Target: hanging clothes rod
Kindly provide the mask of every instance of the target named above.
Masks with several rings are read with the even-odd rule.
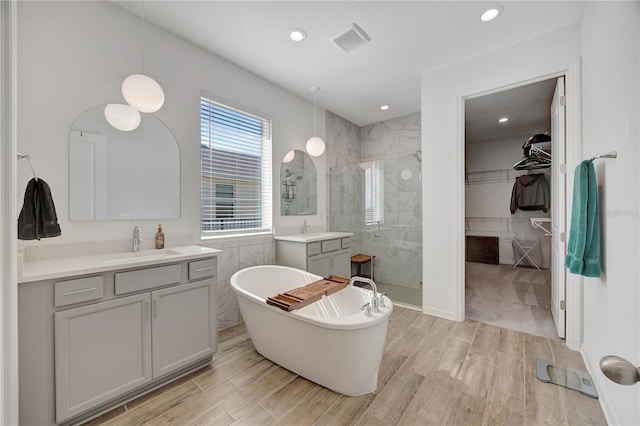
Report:
[[[590,160],[592,161],[596,159],[603,158],[613,158],[613,159],[617,158],[617,151],[612,151],[610,152],[592,157],[591,158]]]
[[[27,159],[27,161],[34,177],[34,179],[38,179],[37,175],[31,161],[31,158],[29,154],[22,154],[18,152],[17,155],[17,159],[19,160],[23,159]]]

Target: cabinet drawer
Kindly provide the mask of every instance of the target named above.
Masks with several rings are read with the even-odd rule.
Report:
[[[208,277],[213,277],[216,273],[216,259],[212,258],[198,261],[189,262],[189,280],[193,280]]]
[[[341,244],[340,239],[332,239],[334,240],[330,240],[322,241],[322,252],[324,253],[341,249]]]
[[[173,284],[181,282],[181,264],[168,265],[118,273],[115,274],[115,294],[118,295]]]
[[[349,237],[345,237],[347,238],[342,238],[341,242],[341,246],[344,250],[346,248],[350,248],[350,246],[351,238]]]
[[[315,242],[309,243],[307,245],[307,255],[309,256],[316,255],[321,253],[321,242],[317,241],[319,242]]]
[[[102,275],[98,276],[84,278],[65,281],[55,282],[54,287],[54,295],[55,307],[59,307],[82,302],[103,298],[103,289],[104,283]]]

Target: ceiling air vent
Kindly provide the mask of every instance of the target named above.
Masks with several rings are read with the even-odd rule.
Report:
[[[341,49],[345,52],[348,52],[369,42],[371,38],[356,24],[354,23],[351,25],[332,37],[331,40]]]

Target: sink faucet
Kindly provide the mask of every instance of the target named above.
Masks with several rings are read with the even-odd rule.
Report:
[[[311,226],[313,225],[308,225],[306,219],[304,219],[303,224],[303,234],[307,234],[307,230],[313,227]]]
[[[139,228],[138,226],[134,226],[133,231],[133,252],[139,252],[140,250],[140,243],[142,242],[142,238],[140,236],[139,232]]]
[[[371,307],[373,312],[379,312],[379,302],[378,297],[377,288],[373,280],[363,277],[355,276],[350,279],[349,284],[351,286],[356,282],[362,282],[370,285],[373,291],[373,296],[371,300]]]

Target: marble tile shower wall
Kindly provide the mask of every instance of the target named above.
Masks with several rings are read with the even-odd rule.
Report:
[[[210,243],[203,241],[200,245],[222,250],[217,259],[218,268],[217,283],[218,311],[218,329],[225,329],[242,322],[236,297],[230,285],[230,277],[239,270],[247,267],[268,264],[276,264],[275,240],[270,236],[256,238]]]
[[[361,128],[361,161],[377,159],[392,156],[415,153],[421,146],[421,123],[420,112],[368,125]]]
[[[327,144],[326,157],[326,167],[328,171],[337,166],[353,165],[360,162],[361,144],[360,140],[361,134],[361,128],[353,123],[327,110],[326,113],[326,140]],[[330,215],[331,201],[326,206],[326,229],[331,229],[331,213]],[[326,177],[326,200],[331,200],[330,188],[331,190],[330,173],[328,172]]]
[[[358,164],[346,166],[337,166],[330,169],[330,222],[332,231],[349,232],[353,233],[351,244],[351,249],[353,255],[361,252],[362,242],[362,232],[365,228],[364,217],[363,213],[364,209],[364,173],[362,168]]]
[[[384,221],[376,238],[375,233],[369,231],[361,232],[361,250],[368,250],[375,255],[375,273],[380,281],[411,287],[418,288],[422,277],[421,189],[421,163],[413,156],[421,146],[421,118],[419,112],[412,114],[368,125],[361,128],[361,161],[384,160]]]
[[[356,156],[341,144],[341,140],[330,138],[338,135],[345,136],[344,129],[354,125],[333,114],[327,117],[328,158],[334,160],[326,165],[329,170],[329,228],[333,230],[353,232],[352,252],[375,255],[375,280],[418,288],[422,274],[421,216],[421,165],[414,155],[421,145],[420,112],[365,126],[361,128],[359,137],[360,155]],[[364,173],[357,163],[382,160],[384,175],[384,219],[378,230],[372,226],[365,226],[363,213]],[[351,146],[355,146],[351,135]]]

